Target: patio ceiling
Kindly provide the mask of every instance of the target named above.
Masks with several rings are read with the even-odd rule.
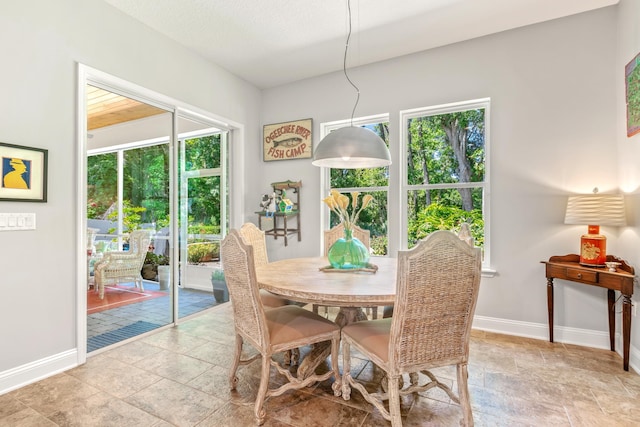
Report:
[[[101,128],[130,121],[165,113],[166,111],[138,101],[89,85],[87,87],[87,129],[90,131]]]

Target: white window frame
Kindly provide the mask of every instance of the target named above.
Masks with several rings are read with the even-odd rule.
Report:
[[[491,267],[490,199],[491,195],[490,186],[490,98],[478,99],[400,111],[400,125],[399,164],[399,169],[401,186],[400,209],[400,248],[406,250],[408,246],[408,236],[407,232],[408,222],[408,196],[410,191],[425,189],[442,188],[481,187],[483,191],[484,244],[483,275],[488,276],[496,273]],[[484,109],[485,123],[484,147],[485,161],[484,182],[463,183],[440,185],[409,185],[407,180],[408,120],[419,117],[437,115],[469,110],[473,109]]]
[[[357,127],[366,125],[389,122],[389,113],[381,114],[343,120],[321,123],[320,128],[321,140],[331,132],[337,129],[353,125]],[[320,228],[319,228],[321,247],[321,253],[324,253],[324,230],[328,229],[330,225],[330,212],[324,203],[320,203]],[[360,192],[383,191],[387,192],[387,198],[386,202],[388,207],[387,212],[391,213],[389,202],[390,187],[389,183],[387,186],[373,187],[341,188],[340,192],[360,191]],[[326,197],[331,190],[330,177],[330,168],[320,168],[321,172],[320,187],[322,198]],[[390,240],[389,222],[389,218],[387,218],[387,239]],[[390,251],[388,245],[388,253]]]

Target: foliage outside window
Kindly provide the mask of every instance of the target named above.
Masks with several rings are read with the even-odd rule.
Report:
[[[407,247],[411,247],[431,232],[441,229],[457,230],[462,222],[469,223],[476,245],[485,248],[485,216],[483,199],[486,186],[486,123],[488,119],[488,101],[461,104],[444,108],[426,108],[403,113],[406,165],[404,203],[407,216]]]
[[[185,140],[184,160],[185,164],[185,172],[189,178],[187,186],[189,226],[213,228],[220,230],[221,224],[221,197],[223,193],[221,189],[221,134],[214,134]],[[197,176],[192,177],[188,174],[192,171],[199,171]],[[208,176],[203,176],[202,171],[210,171]]]
[[[370,231],[370,242],[372,253],[379,256],[386,255],[388,251],[388,199],[389,171],[388,167],[364,169],[330,169],[330,188],[348,195],[352,191],[359,191],[362,196],[369,194],[374,198],[370,205],[360,213],[357,225],[362,228]],[[389,146],[389,125],[388,120],[369,122],[360,122],[357,124],[376,132]],[[340,222],[336,214],[332,212],[330,216],[330,227],[336,226]],[[344,126],[350,125],[350,123],[345,123],[330,130],[334,130]]]
[[[159,145],[123,150],[123,232],[127,233],[139,228],[141,223],[154,223],[158,229],[167,226],[169,222],[169,200],[168,143]],[[88,156],[88,192],[87,219],[105,219],[117,221],[119,213],[117,209],[118,195],[118,172],[117,151]]]

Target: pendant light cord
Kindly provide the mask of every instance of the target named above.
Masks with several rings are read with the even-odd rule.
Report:
[[[349,77],[347,73],[347,57],[352,30],[352,22],[351,11],[350,0],[347,0],[349,24],[348,31],[343,62],[343,71],[346,78],[356,91],[357,94],[355,103],[352,110],[351,117],[351,125],[353,128],[353,119],[355,112],[357,106],[359,101],[360,93],[359,89],[353,82]]]

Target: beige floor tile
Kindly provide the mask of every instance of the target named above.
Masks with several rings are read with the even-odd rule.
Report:
[[[7,417],[17,412],[19,412],[28,408],[27,406],[9,394],[0,395],[0,419]]]
[[[106,392],[113,396],[120,398],[124,398],[162,379],[160,376],[112,358],[103,356],[90,359],[85,364],[67,372],[70,376],[72,376]]]
[[[33,409],[25,407],[24,409],[13,412],[5,416],[0,416],[0,427],[54,427],[58,425]]]
[[[185,353],[192,349],[207,343],[207,341],[198,337],[184,333],[180,333],[179,329],[173,328],[168,329],[147,337],[142,340],[145,343],[159,347],[163,349],[178,353]]]
[[[85,399],[79,399],[66,402],[58,407],[56,411],[47,417],[60,426],[79,427],[107,427],[111,426],[116,427],[136,427],[146,425],[151,426],[159,420],[149,413],[139,409],[124,401],[113,397],[105,393],[100,393]]]
[[[183,383],[186,383],[204,372],[212,366],[211,364],[185,355],[164,350],[158,353],[145,360],[138,362],[133,366],[140,368],[153,373],[157,375]]]
[[[177,426],[193,426],[207,417],[224,405],[224,401],[188,386],[170,380],[164,379],[131,396],[127,400],[130,404],[157,417],[169,422]]]
[[[69,402],[87,399],[93,395],[100,393],[99,389],[89,385],[65,373],[54,376],[33,384],[28,385],[9,394],[25,405],[34,409],[43,415],[48,416]]]
[[[111,357],[124,363],[131,364],[144,360],[162,351],[162,349],[139,340],[131,342],[100,354],[99,356]],[[88,360],[95,358],[90,356]]]

